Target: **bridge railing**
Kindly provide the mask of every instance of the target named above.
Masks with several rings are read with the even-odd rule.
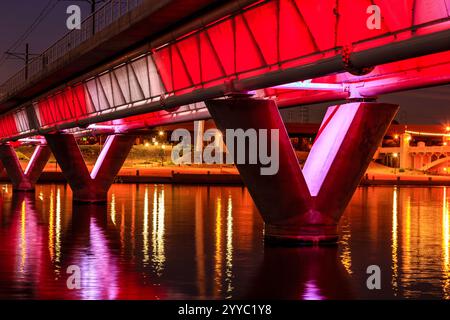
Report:
[[[32,59],[27,66],[23,68],[0,86],[0,101],[8,97],[13,95],[25,87],[31,82],[41,76],[43,72],[56,67],[62,63],[69,52],[84,42],[88,40],[127,13],[139,6],[145,0],[109,0],[81,23],[80,29],[76,29],[72,30],[41,54]]]

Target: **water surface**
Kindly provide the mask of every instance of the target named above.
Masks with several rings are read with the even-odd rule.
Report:
[[[288,248],[264,246],[264,225],[246,189],[240,187],[154,185],[117,185],[111,187],[108,205],[73,205],[70,188],[64,185],[38,185],[35,193],[12,193],[9,185],[2,185],[0,199],[0,298],[21,299],[237,299],[253,298],[304,299],[448,298],[450,294],[450,224],[449,205],[450,189],[443,187],[427,188],[370,187],[358,189],[340,223],[340,246]],[[368,290],[366,284],[368,266],[374,264],[381,268],[381,290]],[[81,289],[67,289],[68,266],[79,266],[81,274]]]

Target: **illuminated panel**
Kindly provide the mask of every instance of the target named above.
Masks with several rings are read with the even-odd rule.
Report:
[[[450,51],[439,53],[377,66],[371,73],[363,76],[355,76],[348,73],[341,73],[312,79],[312,83],[343,84],[353,84],[357,87],[360,94],[369,97],[405,90],[420,88],[425,86],[440,85],[450,83]],[[317,103],[321,102],[345,99],[348,97],[348,93],[343,91],[299,90],[292,90],[276,88],[264,89],[266,96],[270,96],[276,98],[279,106],[283,107],[301,104]]]
[[[412,89],[430,85],[450,83],[450,52],[440,53],[377,66],[370,74],[363,76],[355,76],[348,73],[343,73],[312,79],[312,83],[327,83],[331,85],[345,83],[355,83],[358,87],[360,92],[370,96],[393,92],[400,90]],[[148,127],[180,122],[192,121],[211,118],[203,103],[197,103],[179,107],[176,111],[159,111],[137,116],[129,117],[113,121],[112,124],[144,127]],[[270,97],[276,100],[279,107],[287,107],[300,104],[307,104],[348,99],[348,93],[342,90],[295,90],[275,88],[268,88],[263,90],[262,96],[257,93],[258,97]]]
[[[86,97],[85,86],[80,84],[72,87],[68,87],[64,90],[46,98],[38,101],[33,104],[36,115],[39,122],[42,126],[44,126],[55,123],[60,119],[78,119],[87,114],[92,112],[91,104],[87,101]]]
[[[26,132],[30,130],[30,128],[26,111],[24,110],[26,109],[22,109],[17,111],[14,113],[15,123],[16,121],[16,127],[19,133],[20,132]]]
[[[17,126],[15,119],[13,114],[9,113],[10,114],[3,115],[0,119],[0,135],[3,137],[8,137],[16,135],[19,132]]]

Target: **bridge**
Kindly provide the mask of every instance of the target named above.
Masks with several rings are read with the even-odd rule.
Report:
[[[385,164],[403,169],[413,170],[441,174],[448,174],[450,169],[449,163],[450,159],[449,132],[424,132],[412,130],[406,130],[401,134],[395,134],[393,139],[397,142],[398,146],[383,146],[378,149],[375,158],[385,162]],[[427,138],[437,139],[442,141],[434,145],[426,142]]]
[[[205,0],[110,0],[82,23],[81,29],[71,31],[0,87],[0,157],[16,191],[31,191],[52,152],[73,191],[74,202],[105,202],[109,188],[133,144],[133,132],[150,127],[213,118],[219,129],[244,129],[279,130],[279,169],[276,175],[259,175],[264,163],[236,165],[266,224],[266,238],[278,241],[335,242],[337,238],[337,223],[398,109],[397,105],[376,102],[377,95],[429,86],[447,84],[450,79],[450,6],[447,0],[392,1],[388,0],[332,0],[310,1],[294,0],[230,1],[226,4]],[[304,168],[300,169],[278,109],[303,104],[346,100],[346,102],[329,107]],[[86,168],[75,137],[97,131],[110,135],[91,173]],[[36,150],[26,170],[21,169],[13,147],[25,139],[38,141]],[[258,142],[262,147],[269,148],[274,141]],[[382,19],[376,22],[376,11]]]

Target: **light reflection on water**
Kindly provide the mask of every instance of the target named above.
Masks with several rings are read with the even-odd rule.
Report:
[[[447,188],[423,188],[371,187],[358,189],[340,223],[340,243],[338,247],[265,247],[263,239],[263,223],[246,189],[239,187],[223,187],[156,185],[114,185],[110,191],[108,205],[88,205],[72,204],[70,188],[63,185],[39,185],[35,193],[12,193],[10,186],[2,186],[0,202],[0,298],[121,299],[203,299],[275,298],[282,299],[421,298],[450,298],[450,220]],[[379,265],[382,272],[382,291],[366,289],[366,268],[373,264]],[[81,290],[67,290],[67,267],[71,265],[78,265],[81,270]]]

